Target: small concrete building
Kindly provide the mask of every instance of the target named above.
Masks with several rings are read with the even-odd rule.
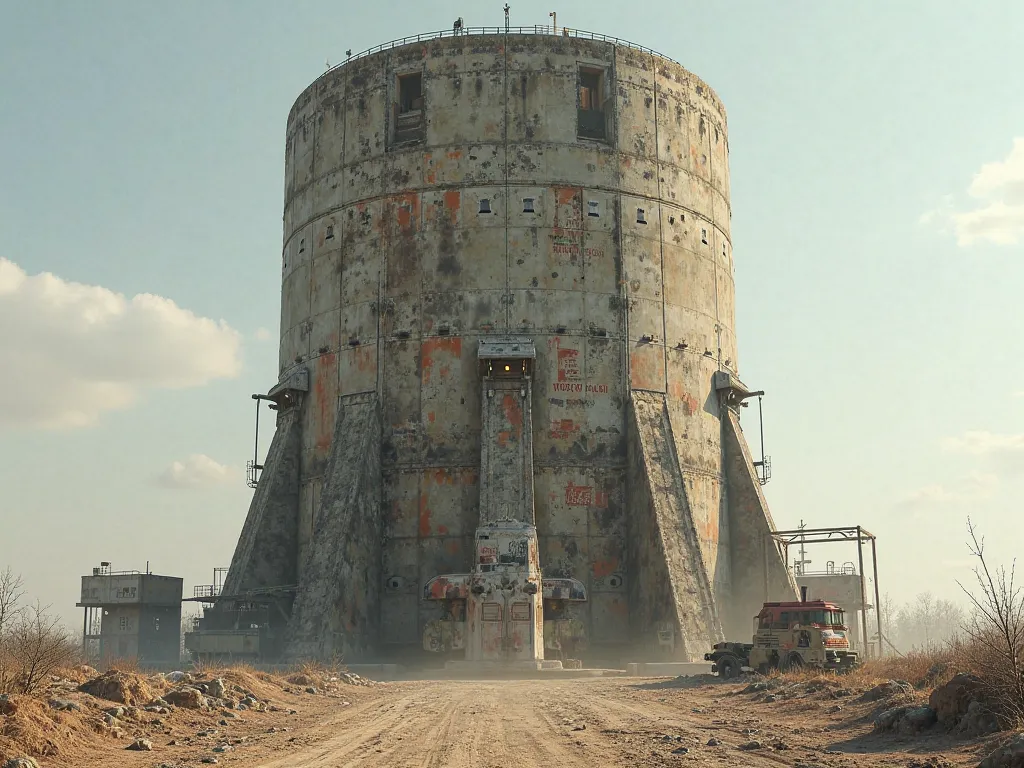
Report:
[[[124,659],[131,658],[145,664],[176,663],[180,657],[181,611],[183,579],[135,571],[113,571],[109,562],[93,568],[92,575],[82,577],[81,597],[76,606],[84,609],[83,634],[83,649],[88,659],[95,660]]]

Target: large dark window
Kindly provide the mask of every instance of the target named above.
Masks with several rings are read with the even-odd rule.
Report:
[[[422,73],[412,73],[398,76],[397,91],[397,98],[395,106],[394,135],[393,141],[394,145],[403,145],[421,143],[425,138],[424,100],[423,93],[423,78]]]
[[[604,140],[607,135],[606,119],[604,99],[604,80],[605,74],[603,70],[585,67],[581,67],[579,71],[578,116],[578,136],[582,138]]]
[[[399,76],[399,114],[403,114],[422,110],[423,105],[422,86],[422,75],[419,73]]]

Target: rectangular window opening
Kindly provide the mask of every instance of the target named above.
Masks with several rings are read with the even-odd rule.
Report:
[[[523,213],[535,213],[534,202],[534,198],[524,198],[523,203]]]
[[[707,230],[702,228],[701,233],[701,242],[706,245],[708,244],[707,235]]]
[[[602,69],[591,67],[580,67],[579,72],[578,99],[578,136],[584,138],[602,140],[606,139],[606,124],[604,90],[605,84],[605,73]]]
[[[479,207],[479,214],[488,214],[492,213],[489,199],[485,198],[480,200]]]
[[[334,239],[334,229],[333,225],[327,225],[326,239]]]
[[[645,210],[642,208],[637,208],[637,217],[636,221],[640,224],[646,224],[645,214]]]
[[[421,72],[399,76],[399,114],[420,111],[423,107],[422,76]]]
[[[588,217],[599,217],[599,206],[597,201],[588,201]]]

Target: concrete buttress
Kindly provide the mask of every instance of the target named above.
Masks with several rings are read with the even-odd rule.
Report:
[[[764,601],[789,601],[798,599],[798,591],[791,573],[770,536],[775,527],[735,411],[723,407],[723,430],[724,466],[727,483],[728,508],[731,548],[730,555],[733,579],[730,609],[725,618],[730,637],[740,637],[750,633],[752,617],[756,615]]]
[[[349,658],[364,656],[373,652],[379,632],[379,614],[377,610],[381,588],[381,540],[382,536],[380,456],[381,448],[381,421],[378,397],[373,392],[342,397],[335,432],[335,438],[315,519],[313,535],[306,556],[289,626],[286,655],[292,658],[329,657],[333,655]]]
[[[297,536],[301,433],[298,407],[280,413],[276,431],[266,458],[261,478],[254,495],[223,586],[222,595],[235,595],[248,591],[296,584],[297,577]]]
[[[634,620],[640,624],[641,636],[652,641],[661,634],[662,651],[682,660],[698,661],[712,644],[722,639],[722,631],[715,609],[715,598],[702,553],[686,488],[676,452],[664,394],[634,390],[632,394],[632,411],[628,481],[631,487],[633,504],[629,530],[631,570],[630,601]],[[653,644],[644,650],[648,652],[660,650]]]

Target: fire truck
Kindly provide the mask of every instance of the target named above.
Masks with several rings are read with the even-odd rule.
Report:
[[[705,660],[713,662],[712,672],[723,678],[734,678],[745,672],[757,671],[763,674],[772,669],[785,670],[810,667],[843,673],[851,670],[859,664],[858,653],[851,651],[843,609],[833,603],[821,600],[806,601],[806,588],[802,589],[804,600],[797,602],[766,602],[755,618],[753,643],[722,642],[714,645],[711,653],[705,654]]]

